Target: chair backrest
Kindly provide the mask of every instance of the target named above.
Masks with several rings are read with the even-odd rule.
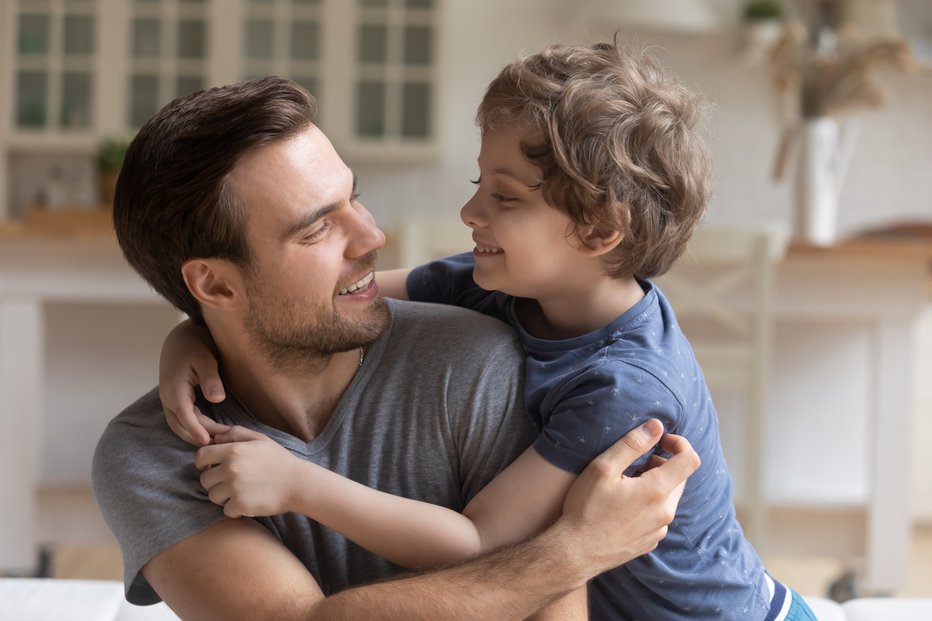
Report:
[[[788,236],[783,229],[775,227],[731,228],[705,226],[697,230],[686,251],[670,271],[654,280],[670,301],[682,328],[692,345],[713,395],[720,389],[740,390],[745,406],[743,414],[744,430],[740,449],[744,456],[742,476],[743,525],[748,538],[760,547],[765,537],[763,430],[766,418],[773,335],[773,304],[775,268],[787,248]]]

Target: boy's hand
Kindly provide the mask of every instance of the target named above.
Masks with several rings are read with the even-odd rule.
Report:
[[[206,399],[216,404],[224,400],[225,395],[209,333],[188,319],[182,322],[169,333],[162,347],[159,368],[159,394],[168,424],[172,431],[184,440],[196,446],[204,446],[210,443],[211,435],[229,429],[225,426],[218,428],[207,425],[204,421],[208,420],[195,405],[195,387],[199,385]]]
[[[215,445],[202,447],[197,452],[195,464],[202,473],[200,479],[212,502],[223,507],[225,516],[233,518],[275,515],[290,511],[294,503],[296,490],[307,483],[306,478],[300,470],[302,462],[279,444],[261,433],[238,426],[234,426],[215,436]]]

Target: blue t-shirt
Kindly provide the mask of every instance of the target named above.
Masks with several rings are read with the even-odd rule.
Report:
[[[533,446],[548,462],[577,474],[594,458],[628,432],[652,417],[661,420],[666,430],[686,437],[701,457],[702,465],[688,480],[674,520],[656,550],[595,578],[590,584],[590,614],[593,619],[663,620],[726,619],[764,620],[771,609],[771,591],[762,562],[744,535],[734,513],[731,478],[720,444],[717,416],[700,368],[667,300],[650,281],[639,281],[645,293],[643,299],[613,322],[594,332],[567,340],[542,340],[529,335],[517,320],[514,296],[480,289],[472,279],[474,260],[468,252],[416,268],[408,277],[407,288],[411,300],[438,302],[472,308],[510,323],[520,334],[526,353],[525,403],[532,421],[540,433]]]

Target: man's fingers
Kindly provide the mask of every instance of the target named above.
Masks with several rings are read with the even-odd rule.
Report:
[[[649,451],[659,440],[663,432],[663,425],[657,419],[650,419],[638,427],[632,430],[601,454],[596,460],[604,462],[620,474],[637,459]]]
[[[690,444],[684,437],[673,434],[665,434],[660,442],[661,447],[671,455],[667,462],[646,472],[642,475],[655,477],[666,484],[667,489],[672,489],[685,482],[687,478],[697,470],[701,464],[700,458]]]

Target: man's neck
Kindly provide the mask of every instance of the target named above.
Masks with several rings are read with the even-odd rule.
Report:
[[[282,370],[251,356],[221,356],[223,363],[224,381],[231,393],[256,420],[308,442],[319,436],[326,427],[341,397],[360,366],[360,350],[353,350],[332,355],[313,370],[305,369]]]

